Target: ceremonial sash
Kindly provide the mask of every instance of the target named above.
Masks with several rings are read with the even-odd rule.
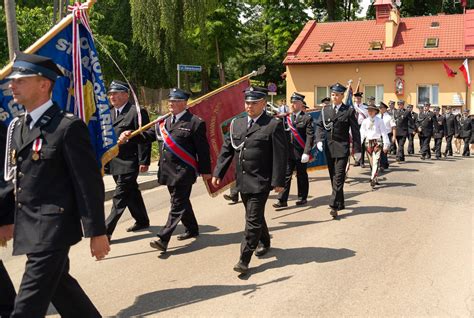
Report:
[[[184,149],[176,143],[176,142],[170,135],[165,126],[165,119],[159,125],[161,135],[163,139],[164,145],[166,147],[176,156],[185,163],[192,167],[198,172],[198,167],[196,159]]]
[[[303,152],[305,148],[305,144],[304,140],[297,130],[294,126],[291,120],[289,114],[286,118],[288,126],[289,127],[292,134],[299,145],[303,150]],[[312,157],[310,154],[310,161]]]

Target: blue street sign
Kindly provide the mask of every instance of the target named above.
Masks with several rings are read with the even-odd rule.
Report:
[[[178,64],[178,69],[179,71],[188,72],[200,72],[202,71],[202,67],[198,65],[186,65]]]
[[[268,91],[271,92],[277,92],[277,85],[274,83],[269,83],[268,87]]]

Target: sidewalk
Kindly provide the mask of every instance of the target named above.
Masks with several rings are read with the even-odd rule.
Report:
[[[140,173],[137,180],[140,190],[147,190],[158,186],[157,180],[157,176],[158,166],[157,162],[151,162],[148,172],[144,173]],[[105,199],[106,201],[111,199],[115,190],[116,185],[112,175],[106,175],[103,177],[105,188]]]

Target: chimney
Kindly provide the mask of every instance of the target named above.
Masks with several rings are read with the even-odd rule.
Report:
[[[400,13],[397,7],[393,4],[392,0],[378,0],[373,4],[376,8],[376,23],[378,24],[385,23],[385,47],[389,48],[393,47],[397,34],[400,21]]]
[[[374,4],[376,11],[376,24],[380,24],[384,23],[389,20],[390,16],[390,11],[391,11],[393,7],[392,0],[376,0]]]

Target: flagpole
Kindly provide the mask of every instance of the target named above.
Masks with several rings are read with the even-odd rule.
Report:
[[[230,87],[234,86],[238,84],[243,81],[250,79],[250,78],[264,73],[266,68],[265,66],[261,66],[258,70],[252,72],[232,82],[225,85],[202,96],[194,100],[188,104],[188,109],[196,105],[202,101],[219,93]],[[159,117],[153,121],[132,132],[129,139],[134,137],[138,135],[147,130],[155,125],[159,122],[165,119],[171,115],[170,111],[164,115]],[[114,146],[118,148],[118,145]]]
[[[469,85],[470,84],[466,83],[466,99],[465,97],[466,102],[465,109],[469,108],[470,110],[469,102],[468,104],[469,100]],[[466,71],[470,72],[469,62],[468,58],[467,60],[468,70]],[[470,74],[469,75],[470,77]]]
[[[72,14],[70,14],[65,17],[57,24],[52,28],[33,44],[24,51],[24,53],[32,54],[39,50],[39,49],[69,25],[72,21]],[[0,72],[0,80],[2,80],[11,72],[13,61],[10,61]],[[89,0],[85,3],[89,6],[89,10],[98,0]]]

